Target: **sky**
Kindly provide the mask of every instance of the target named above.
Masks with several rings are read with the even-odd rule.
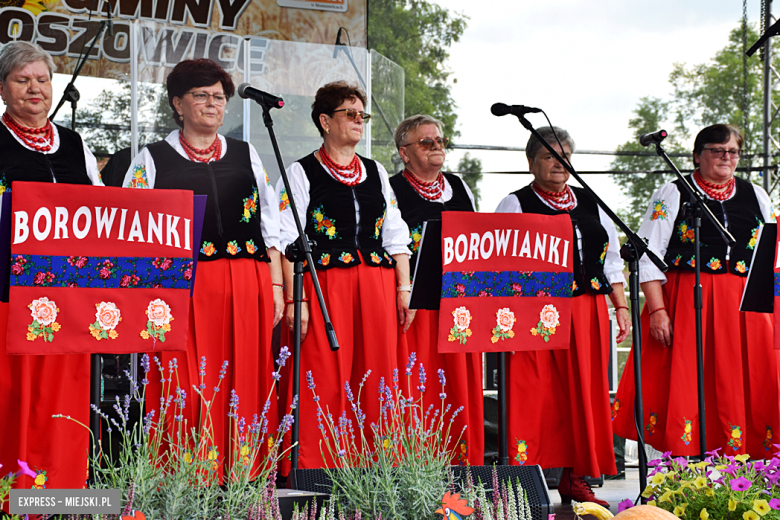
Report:
[[[739,25],[742,17],[742,0],[658,0],[641,2],[634,0],[433,0],[450,10],[469,16],[468,27],[460,41],[451,47],[448,66],[457,82],[452,84],[452,94],[457,105],[459,137],[456,143],[474,145],[525,146],[530,134],[514,116],[494,117],[489,107],[496,102],[543,108],[554,125],[567,129],[580,150],[612,150],[634,137],[627,126],[641,96],[670,98],[673,90],[667,79],[675,63],[696,64],[707,62],[728,43],[728,33]],[[503,197],[530,182],[530,175],[485,174],[480,187],[482,195],[481,211],[493,211]],[[527,161],[523,152],[493,151],[469,151],[471,155],[481,159],[484,172],[527,171]],[[619,208],[626,200],[607,175],[589,175],[584,178],[604,201]],[[612,157],[574,154],[573,165],[577,171],[607,170]],[[748,0],[748,21],[757,25],[760,13],[760,1]],[[454,169],[464,152],[456,149],[448,154],[448,166]],[[542,113],[526,116],[535,127],[547,125]],[[678,158],[678,168],[690,166]]]

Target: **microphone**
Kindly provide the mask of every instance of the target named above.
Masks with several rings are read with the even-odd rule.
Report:
[[[265,107],[272,108],[282,108],[284,104],[283,98],[272,95],[250,86],[249,83],[241,83],[237,90],[239,96],[244,99],[250,99]]]
[[[107,27],[108,35],[111,37],[115,36],[114,35],[113,28],[112,15],[112,11],[113,9],[110,2],[106,2],[107,20]]]
[[[651,133],[647,133],[640,136],[639,143],[643,146],[647,146],[653,144],[658,144],[665,139],[668,135],[665,130],[661,130]]]
[[[338,31],[337,36],[336,42],[334,48],[333,58],[335,59],[337,58],[340,47],[345,45],[341,42],[341,36],[344,29],[343,27],[340,27]]]
[[[527,107],[523,105],[508,105],[501,103],[495,103],[491,108],[491,113],[496,116],[503,116],[508,114],[512,114],[518,117],[520,117],[527,113],[535,113],[542,112],[541,108]]]

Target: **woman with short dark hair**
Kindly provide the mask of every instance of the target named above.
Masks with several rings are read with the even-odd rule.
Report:
[[[760,225],[774,219],[770,199],[762,187],[734,176],[744,143],[741,132],[731,125],[717,124],[703,129],[696,137],[692,156],[696,170],[686,178],[701,193],[707,206],[736,239],[736,244],[729,248],[709,219],[703,217],[700,231],[704,378],[707,450],[721,448],[728,455],[749,454],[750,458],[761,459],[774,452],[774,437],[780,426],[778,351],[773,349],[773,322],[770,314],[739,312],[740,304]],[[694,298],[694,232],[682,206],[689,200],[678,180],[660,186],[653,195],[639,231],[658,255],[664,258],[670,269],[664,274],[643,256],[640,262],[640,281],[646,302],[642,317],[643,420],[645,427],[645,441],[657,449],[680,455],[700,454],[698,407],[696,337]],[[613,407],[614,429],[621,436],[635,440],[633,351],[627,362]]]
[[[38,474],[35,484],[45,483],[48,488],[82,488],[84,483],[89,452],[89,433],[71,421],[51,418],[53,414],[67,415],[85,424],[89,424],[89,395],[90,359],[88,354],[25,356],[10,356],[5,353],[6,324],[8,309],[7,303],[0,303],[0,425],[0,463],[8,472],[17,469],[17,459],[27,462]],[[0,52],[0,94],[6,106],[0,125],[0,192],[11,190],[15,181],[102,185],[95,158],[77,133],[49,121],[48,117],[51,106],[54,64],[50,55],[37,45],[25,42],[13,42],[5,45]],[[31,478],[21,475],[14,486],[22,488],[34,486]]]
[[[241,415],[248,418],[261,413],[271,385],[274,368],[271,346],[272,330],[281,319],[284,305],[279,238],[279,213],[275,194],[255,148],[250,144],[218,134],[228,100],[235,91],[231,77],[216,63],[206,58],[180,62],[167,78],[168,96],[174,119],[181,129],[173,131],[162,141],[146,146],[134,160],[125,176],[123,186],[132,188],[185,189],[207,197],[196,278],[191,310],[189,347],[186,353],[163,354],[164,361],[173,357],[186,358],[179,366],[179,385],[186,392],[201,384],[210,389],[220,384],[220,367],[224,361],[228,363],[221,390],[213,399],[210,411],[214,442],[221,460],[231,461],[229,421],[231,391],[235,390],[241,404]],[[204,424],[203,408],[193,394],[187,402],[186,416],[189,425]],[[156,403],[161,389],[156,377],[150,379],[148,402]],[[208,367],[202,384],[198,377],[201,361],[205,357]],[[271,426],[276,422],[276,406],[270,406],[269,419]]]
[[[344,382],[349,382],[356,395],[365,371],[372,370],[372,378],[362,387],[361,407],[366,414],[365,426],[378,421],[379,405],[377,390],[380,376],[389,384],[398,360],[400,327],[404,332],[411,324],[415,313],[409,310],[410,284],[408,239],[409,231],[393,199],[386,171],[380,163],[358,156],[354,150],[362,138],[365,123],[371,116],[364,111],[366,95],[356,87],[343,82],[334,82],[319,88],[312,106],[312,119],[324,141],[319,149],[289,166],[287,172],[301,222],[309,239],[316,241],[313,257],[328,309],[341,348],[336,352],[330,351],[319,307],[309,274],[304,275],[304,294],[306,301],[302,306],[301,374],[311,371],[320,397],[319,405],[336,415],[349,406]],[[319,448],[321,434],[317,427],[317,408],[310,391],[302,385],[300,396],[300,437],[299,468],[321,467],[324,462]],[[281,198],[282,246],[293,242],[299,238],[281,179],[278,188]],[[293,298],[293,265],[284,259],[288,304]],[[293,306],[289,304],[286,317],[288,329],[293,329]],[[289,388],[292,378],[288,378],[288,403],[292,398]]]

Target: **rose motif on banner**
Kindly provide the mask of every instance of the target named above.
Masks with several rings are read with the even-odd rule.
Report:
[[[166,302],[161,299],[157,299],[150,302],[146,312],[148,319],[146,329],[140,332],[141,337],[145,339],[153,338],[165,342],[165,333],[171,330],[170,322],[174,319],[171,313],[170,308]]]
[[[560,324],[559,319],[559,314],[554,305],[548,304],[543,307],[540,313],[540,320],[535,328],[530,329],[531,334],[535,336],[542,336],[545,342],[548,342],[551,335],[555,334],[557,326]]]
[[[492,331],[491,343],[496,343],[500,340],[503,340],[514,337],[514,332],[512,329],[516,321],[514,313],[508,308],[502,308],[497,311],[496,316],[497,326]]]
[[[472,334],[472,332],[469,328],[471,320],[471,315],[469,311],[465,306],[461,306],[452,311],[454,319],[454,325],[450,331],[448,338],[448,341],[457,341],[462,344],[466,344],[467,340]]]
[[[90,333],[96,340],[107,339],[115,339],[119,336],[115,329],[121,320],[121,313],[114,302],[102,302],[96,305],[96,321],[89,326]]]
[[[30,308],[33,321],[28,327],[27,338],[28,341],[33,341],[39,337],[43,338],[44,342],[52,342],[54,338],[54,332],[60,331],[60,324],[55,321],[59,311],[55,302],[50,300],[46,296],[32,301],[27,307]]]

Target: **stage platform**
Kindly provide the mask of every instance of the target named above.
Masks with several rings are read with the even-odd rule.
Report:
[[[605,480],[603,487],[593,487],[593,491],[597,497],[610,503],[610,509],[613,514],[618,514],[618,506],[621,501],[628,499],[635,500],[640,493],[639,486],[639,473],[636,467],[628,467],[625,473],[626,477],[625,480]],[[556,516],[556,520],[573,520],[576,518],[572,510],[571,505],[562,505],[557,489],[549,489],[550,498],[553,503]]]

